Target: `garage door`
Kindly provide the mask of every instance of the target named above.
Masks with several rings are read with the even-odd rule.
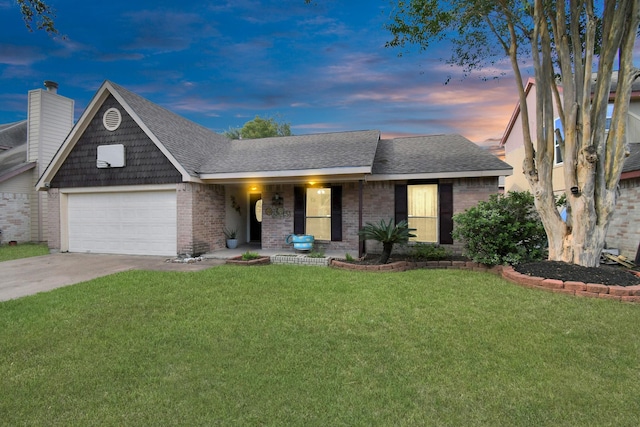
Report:
[[[68,194],[68,224],[69,252],[77,252],[172,256],[176,254],[177,239],[176,208],[176,191],[139,192]]]

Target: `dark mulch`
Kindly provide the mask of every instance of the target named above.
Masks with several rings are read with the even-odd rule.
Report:
[[[633,274],[624,268],[610,265],[602,265],[599,267],[586,267],[555,261],[541,261],[522,264],[513,267],[518,272],[532,276],[567,281],[575,281],[587,283],[594,283],[598,284],[626,286],[640,285],[640,277]]]

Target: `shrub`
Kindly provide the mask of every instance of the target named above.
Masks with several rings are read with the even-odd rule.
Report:
[[[383,249],[379,263],[385,264],[389,260],[394,243],[403,244],[407,243],[410,237],[417,237],[410,232],[415,230],[408,227],[407,221],[401,221],[396,225],[394,219],[390,219],[387,224],[383,218],[378,224],[368,223],[360,230],[359,234],[361,238],[375,240],[383,244]]]
[[[454,215],[455,228],[452,234],[455,239],[459,239],[464,241],[465,254],[475,261],[488,265],[508,264],[513,265],[525,262],[544,259],[546,249],[546,233],[535,209],[533,196],[528,192],[510,192],[506,195],[492,195],[489,201],[482,202],[462,213]]]
[[[242,259],[243,261],[247,261],[256,259],[260,258],[260,255],[257,253],[248,251],[242,254]]]
[[[316,251],[317,250],[314,250],[309,253],[308,253],[307,257],[312,258],[324,258],[325,256],[325,255],[324,251],[320,250]]]
[[[417,243],[410,248],[409,255],[412,259],[419,260],[440,260],[445,259],[451,256],[451,252],[445,248],[439,246],[434,244],[422,243]]]

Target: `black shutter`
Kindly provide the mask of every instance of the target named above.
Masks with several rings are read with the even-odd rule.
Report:
[[[342,186],[332,186],[331,189],[331,241],[342,241]]]
[[[439,223],[440,231],[439,229],[440,243],[443,244],[453,244],[453,239],[451,234],[453,230],[453,193],[452,184],[439,184]]]
[[[408,221],[408,205],[407,184],[396,184],[395,187],[395,223],[397,224],[402,221]]]
[[[305,187],[295,186],[294,189],[294,234],[305,234]]]

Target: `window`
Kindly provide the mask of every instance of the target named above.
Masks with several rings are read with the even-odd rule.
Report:
[[[306,202],[305,229],[306,234],[313,235],[316,240],[331,240],[331,188],[306,188]]]
[[[436,242],[440,244],[454,244],[452,234],[453,228],[453,217],[454,209],[453,184],[448,183],[422,182],[418,181],[405,184],[396,184],[394,193],[395,215],[396,224],[405,219],[411,228],[418,229],[412,233],[418,236],[412,241],[429,242]]]
[[[613,104],[608,104],[607,109],[606,123],[605,128],[605,132],[608,133],[610,129],[613,112]]]
[[[554,165],[558,165],[563,163],[562,150],[560,144],[560,142],[557,137],[556,130],[559,130],[562,137],[564,137],[564,131],[562,125],[561,118],[556,118],[554,122]]]
[[[295,234],[307,234],[314,235],[316,240],[342,241],[342,187],[338,185],[336,186],[327,185],[326,187],[312,187],[294,186],[294,196],[293,229]]]
[[[556,129],[560,131],[561,136],[564,138],[564,132],[562,124],[560,118],[556,118],[554,122],[554,164],[557,165],[563,163],[562,151],[557,137],[555,131]],[[605,129],[605,133],[608,133],[611,125],[611,121],[613,112],[613,104],[608,104],[607,109]]]
[[[407,185],[407,191],[408,213],[408,224],[410,228],[414,228],[417,230],[413,232],[417,237],[411,239],[411,241],[424,242],[438,242],[438,184],[423,184],[421,185]]]

